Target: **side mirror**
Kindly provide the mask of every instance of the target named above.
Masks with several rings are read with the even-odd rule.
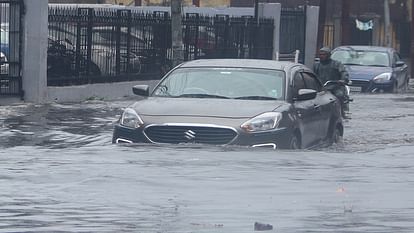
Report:
[[[312,89],[300,89],[298,92],[298,94],[296,98],[294,99],[297,100],[301,101],[306,100],[310,100],[316,98],[317,94],[317,91],[316,91]]]
[[[137,85],[133,86],[132,90],[135,95],[145,96],[149,96],[149,86],[147,85]]]
[[[405,62],[403,61],[397,61],[395,64],[396,67],[401,67],[405,65]]]

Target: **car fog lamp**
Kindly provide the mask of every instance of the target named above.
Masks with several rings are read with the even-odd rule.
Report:
[[[132,128],[138,128],[142,126],[144,124],[142,120],[137,113],[133,109],[129,108],[127,108],[123,113],[120,120],[120,124],[127,127]]]
[[[387,82],[391,79],[392,75],[391,73],[383,73],[373,78],[373,81],[376,83],[383,83]]]
[[[268,112],[257,116],[247,121],[241,125],[242,129],[248,132],[253,132],[271,130],[276,128],[282,118],[282,114],[278,112]]]

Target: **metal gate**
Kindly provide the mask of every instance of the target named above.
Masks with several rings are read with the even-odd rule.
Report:
[[[301,8],[296,9],[292,9],[288,8],[282,9],[280,23],[280,53],[285,54],[290,54],[298,50],[300,51],[299,58],[299,62],[302,63],[304,62],[304,58],[306,31],[306,6]]]
[[[1,42],[0,47],[0,52],[1,58],[0,65],[1,69],[0,76],[0,96],[23,96],[21,70],[22,58],[21,54],[22,36],[22,24],[23,4],[23,0],[0,0],[0,28],[1,32],[0,37]]]

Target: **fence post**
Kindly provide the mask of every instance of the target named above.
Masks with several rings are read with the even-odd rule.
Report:
[[[181,6],[182,8],[181,0],[171,0],[171,8],[172,26],[171,24],[172,32],[172,39],[173,61],[173,66],[175,66],[183,62],[183,46],[182,25],[182,19]]]
[[[89,8],[88,11],[88,15],[87,34],[87,58],[86,71],[86,75],[89,75],[90,68],[90,64],[92,57],[92,32],[93,24],[94,10],[93,8]]]
[[[24,97],[27,102],[43,103],[47,101],[47,59],[48,15],[48,0],[39,0],[35,1],[31,0],[23,0],[26,11],[23,20],[23,65],[22,70]]]
[[[280,40],[280,34],[281,4],[279,3],[263,3],[261,4],[260,5],[261,11],[261,16],[264,17],[269,18],[273,18],[274,22],[273,35],[273,49],[272,53],[273,55],[273,59],[277,59],[279,58],[275,56],[278,55],[280,50],[279,48]]]
[[[313,22],[318,22],[319,14],[319,7],[317,6],[308,6],[304,9],[306,9],[305,19],[308,23],[304,24],[306,25],[305,44],[304,49],[305,47],[305,51],[299,51],[302,53],[301,57],[303,58],[303,62],[306,66],[311,67],[313,67],[314,62],[315,58],[315,54],[317,49],[317,44],[318,24],[316,23],[310,23]]]

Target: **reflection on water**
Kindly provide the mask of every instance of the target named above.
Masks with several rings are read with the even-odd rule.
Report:
[[[398,101],[389,97],[355,96],[352,119],[346,123],[345,145],[309,151],[279,151],[238,147],[220,147],[196,145],[188,146],[132,145],[114,145],[110,143],[113,124],[128,102],[101,102],[67,105],[32,105],[0,106],[0,232],[227,232],[254,232],[254,222],[271,224],[275,232],[414,232],[414,184],[414,164],[411,153],[414,136],[411,130],[414,126],[414,109],[411,101]],[[392,106],[393,111],[388,110],[383,106]]]

